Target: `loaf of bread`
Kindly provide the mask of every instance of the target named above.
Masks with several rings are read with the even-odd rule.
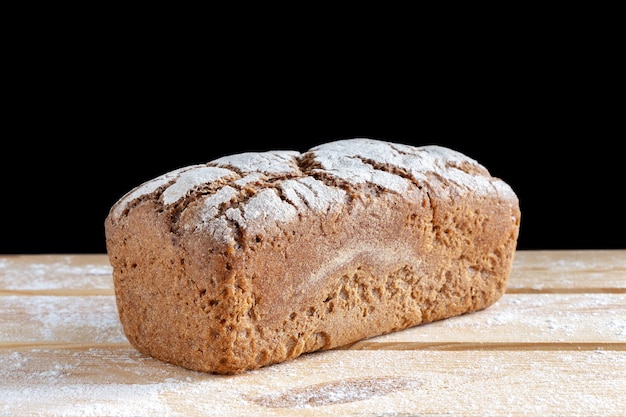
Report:
[[[288,360],[307,352],[329,349],[413,326],[483,309],[497,301],[506,289],[517,244],[520,222],[519,200],[510,186],[472,159],[456,151],[440,146],[418,147],[372,139],[355,138],[326,143],[302,153],[294,151],[248,152],[220,158],[207,163],[180,168],[139,185],[114,204],[105,220],[106,248],[111,263],[119,317],[128,340],[137,350],[158,359],[194,370],[231,375]]]

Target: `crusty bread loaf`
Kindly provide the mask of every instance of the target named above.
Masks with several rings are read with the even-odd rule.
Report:
[[[416,147],[370,139],[351,139],[322,144],[302,154],[292,150],[237,154],[176,170],[142,184],[121,198],[112,208],[105,222],[107,251],[112,265],[117,306],[125,334],[136,349],[153,357],[194,370],[226,374],[242,372],[294,358],[306,352],[329,349],[412,326],[482,309],[494,304],[505,291],[516,248],[520,222],[519,200],[509,185],[492,175],[474,160],[458,152],[438,146]]]

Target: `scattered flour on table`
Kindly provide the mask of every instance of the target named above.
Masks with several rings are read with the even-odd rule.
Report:
[[[418,388],[420,382],[416,379],[393,377],[375,377],[373,378],[347,379],[315,384],[251,398],[252,401],[265,407],[298,409],[348,403],[386,395],[396,392]]]
[[[68,343],[123,343],[127,341],[123,333],[116,306],[114,296],[90,296],[84,297],[35,295],[37,296],[3,296],[0,308],[0,340],[5,343],[53,343],[57,342]]]
[[[416,415],[448,412],[454,415],[503,415],[502,411],[515,410],[522,415],[555,415],[555,410],[567,415],[616,415],[614,407],[626,405],[625,399],[615,395],[623,390],[626,353],[613,351],[581,352],[486,352],[461,353],[400,351],[394,353],[369,351],[332,351],[304,356],[293,361],[232,377],[198,373],[159,363],[135,353],[130,349],[96,349],[85,351],[52,350],[45,352],[30,350],[8,353],[0,351],[0,380],[7,382],[0,386],[0,414],[7,416],[40,415],[55,416],[163,416],[198,415],[206,416],[285,415],[281,410],[287,408],[327,415],[406,415],[409,410]],[[575,388],[589,379],[597,382],[582,394]],[[536,386],[531,388],[519,386],[535,380]]]
[[[71,265],[71,257],[67,257],[65,260],[47,263],[23,263],[11,258],[0,258],[0,288],[7,290],[50,290],[83,288],[98,289],[112,289],[112,266],[105,264]]]

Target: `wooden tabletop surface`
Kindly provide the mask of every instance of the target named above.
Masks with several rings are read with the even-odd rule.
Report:
[[[518,251],[507,292],[498,302],[486,310],[359,342],[340,349],[304,355],[295,360],[235,376],[220,376],[191,371],[151,359],[133,349],[125,338],[117,315],[110,267],[106,255],[0,255],[0,416],[11,416],[341,416],[626,416],[626,250],[582,250],[574,251]]]

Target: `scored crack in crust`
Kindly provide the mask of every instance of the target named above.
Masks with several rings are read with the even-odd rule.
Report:
[[[519,201],[511,188],[474,160],[458,152],[438,146],[416,147],[370,139],[349,139],[322,144],[302,154],[295,151],[274,151],[236,154],[166,173],[133,189],[113,206],[105,222],[107,250],[112,265],[118,309],[127,338],[137,349],[156,358],[196,370],[221,373],[236,373],[286,360],[314,350],[328,349],[415,325],[481,309],[493,304],[504,292],[513,261],[520,221]]]

